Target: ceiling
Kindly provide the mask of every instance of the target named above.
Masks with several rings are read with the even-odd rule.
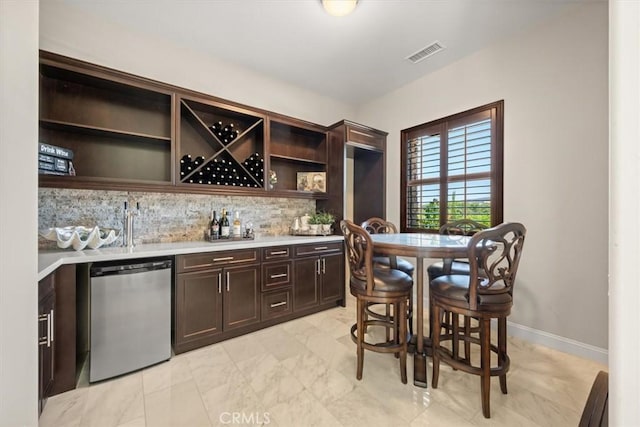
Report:
[[[586,0],[361,0],[353,13],[345,17],[332,17],[324,12],[318,0],[63,0],[61,1],[121,26],[187,47],[200,53],[240,65],[272,77],[351,104],[361,104],[387,93],[476,51],[500,39],[506,38],[566,12],[569,7]],[[404,58],[437,41],[446,48],[414,65]]]

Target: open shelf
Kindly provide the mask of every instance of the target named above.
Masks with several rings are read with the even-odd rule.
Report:
[[[141,81],[133,79],[127,83],[114,77],[108,72],[89,67],[85,69],[66,63],[54,63],[50,60],[42,60],[40,66],[40,102],[39,141],[72,150],[74,155],[72,160],[76,175],[55,177],[56,182],[67,179],[76,182],[129,182],[136,184],[165,186],[172,183],[172,97],[170,93],[153,89]],[[47,175],[40,180],[45,181],[53,179]]]
[[[127,134],[146,135],[171,139],[171,95],[154,91],[138,86],[125,84],[110,80],[57,67],[41,64],[40,69],[40,120],[72,124]]]
[[[270,138],[269,147],[270,151],[269,164],[270,170],[276,173],[278,183],[270,190],[298,193],[308,193],[316,195],[326,194],[327,150],[327,134],[323,128],[308,123],[287,118],[280,120],[270,119]],[[310,174],[311,178],[315,177],[322,182],[324,191],[305,191],[298,181],[301,173]],[[307,179],[300,176],[300,180]]]

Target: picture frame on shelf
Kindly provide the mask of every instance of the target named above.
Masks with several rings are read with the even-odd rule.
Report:
[[[326,193],[326,172],[319,172],[297,172],[297,191],[304,191]]]

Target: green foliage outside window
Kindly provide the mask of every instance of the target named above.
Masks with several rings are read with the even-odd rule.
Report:
[[[459,201],[455,200],[455,191],[447,205],[448,214],[446,222],[462,219],[469,219],[485,225],[491,227],[490,205],[490,201]],[[420,228],[432,230],[438,230],[442,224],[440,222],[440,205],[438,199],[434,199],[423,207],[422,212],[418,219]]]

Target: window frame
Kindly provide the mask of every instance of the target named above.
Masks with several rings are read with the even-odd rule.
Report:
[[[448,130],[473,121],[473,116],[489,115],[492,124],[491,143],[491,170],[489,176],[491,184],[491,227],[503,223],[503,182],[504,160],[504,100],[498,101],[405,129],[401,131],[401,202],[400,211],[401,217],[400,224],[401,232],[438,232],[438,230],[422,228],[408,227],[407,206],[409,189],[408,182],[408,163],[409,140],[421,136],[440,133],[440,177],[422,180],[438,183],[440,187],[440,226],[446,224],[448,199],[447,184],[451,181],[448,176],[448,147]],[[474,174],[464,175],[459,179],[455,177],[454,181],[468,181],[473,178]]]

